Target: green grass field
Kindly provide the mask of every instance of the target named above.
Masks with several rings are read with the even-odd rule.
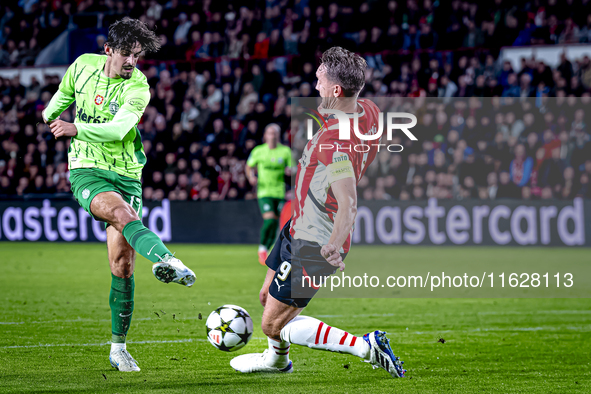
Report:
[[[198,274],[197,284],[191,289],[159,282],[152,276],[150,263],[140,257],[137,262],[135,311],[127,347],[143,369],[138,373],[120,373],[109,365],[110,315],[108,301],[110,278],[105,246],[100,244],[64,244],[0,243],[2,254],[0,284],[2,304],[0,311],[0,392],[121,393],[251,392],[290,393],[312,392],[387,393],[497,392],[550,393],[591,392],[591,302],[587,299],[314,299],[305,313],[358,335],[377,328],[389,331],[395,353],[402,357],[408,370],[406,379],[392,379],[382,370],[375,370],[355,357],[293,346],[290,353],[296,372],[288,375],[243,375],[230,368],[229,361],[234,355],[263,350],[267,345],[260,328],[262,308],[258,302],[258,292],[266,270],[256,262],[256,247],[239,245],[172,245],[178,256]],[[209,312],[224,303],[238,304],[249,311],[255,322],[254,339],[238,353],[225,353],[214,349],[206,340],[204,323]],[[396,250],[398,261],[422,261],[439,257],[482,253],[503,260],[516,252],[516,248],[435,248],[403,247]],[[588,250],[552,249],[527,249],[532,258],[541,255],[558,263],[565,259],[590,260]]]

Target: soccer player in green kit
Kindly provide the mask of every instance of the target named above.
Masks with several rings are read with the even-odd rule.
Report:
[[[109,360],[112,366],[121,371],[140,371],[136,361],[127,351],[125,341],[131,321],[134,303],[134,281],[135,251],[153,262],[153,272],[157,279],[166,283],[173,282],[190,287],[195,283],[195,274],[166,248],[159,237],[142,224],[142,200],[141,173],[146,160],[139,131],[136,127],[150,99],[149,85],[143,73],[135,68],[142,52],[156,52],[160,47],[159,38],[144,23],[135,19],[125,18],[111,25],[107,41],[104,46],[105,55],[86,54],[79,57],[67,70],[56,93],[42,113],[55,138],[71,137],[68,161],[72,190],[77,201],[93,218],[106,222],[108,256],[112,275],[111,290],[109,299],[112,321],[112,342]],[[63,122],[58,116],[76,101],[76,118],[74,123]]]
[[[265,143],[254,148],[247,161],[246,170],[246,175],[251,185],[257,185],[257,198],[264,222],[260,235],[260,244],[258,252],[259,263],[264,265],[269,251],[274,245],[279,223],[279,217],[285,201],[285,186],[284,175],[290,173],[291,159],[291,152],[290,148],[279,143],[280,128],[276,123],[271,123],[265,128],[264,139]],[[258,174],[258,180],[254,172],[255,167]]]

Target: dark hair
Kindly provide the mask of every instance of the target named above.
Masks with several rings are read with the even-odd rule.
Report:
[[[156,35],[154,31],[150,30],[148,26],[143,22],[137,19],[126,17],[118,21],[117,21],[110,26],[108,36],[106,43],[109,47],[115,50],[130,49],[137,43],[141,44],[142,51],[149,52],[156,52],[161,48],[160,40]]]
[[[365,85],[365,69],[368,67],[366,61],[360,56],[341,47],[336,46],[327,50],[322,54],[321,63],[325,67],[328,80],[341,86],[345,97],[353,97],[357,95]]]

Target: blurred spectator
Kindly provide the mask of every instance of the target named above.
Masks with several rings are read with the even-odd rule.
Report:
[[[524,145],[520,144],[515,147],[515,156],[510,165],[510,173],[511,181],[515,184],[520,187],[527,185],[530,179],[533,166],[533,160],[531,157],[527,157]]]
[[[500,184],[497,189],[496,196],[497,199],[502,198],[521,198],[521,193],[519,187],[515,183],[511,181],[511,177],[509,173],[505,171],[502,171],[499,176]]]

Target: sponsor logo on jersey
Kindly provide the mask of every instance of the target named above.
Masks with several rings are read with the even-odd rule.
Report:
[[[96,105],[101,105],[104,101],[104,97],[100,95],[96,94],[98,95],[96,96],[94,101]]]
[[[109,104],[109,110],[112,115],[116,115],[119,109],[119,105],[117,102],[113,101]]]
[[[144,100],[139,98],[131,98],[133,99],[129,99],[127,102],[137,110],[140,111],[142,111],[145,106],[146,108],[146,104]]]
[[[108,119],[103,116],[91,116],[86,113],[83,108],[80,108],[77,113],[77,116],[80,121],[87,123],[105,123],[109,121],[109,119]]]
[[[82,196],[85,200],[86,199],[89,197],[90,193],[89,189],[84,189],[82,192]]]
[[[333,156],[333,163],[337,163],[349,160],[349,156],[347,154],[339,152],[335,152]]]

